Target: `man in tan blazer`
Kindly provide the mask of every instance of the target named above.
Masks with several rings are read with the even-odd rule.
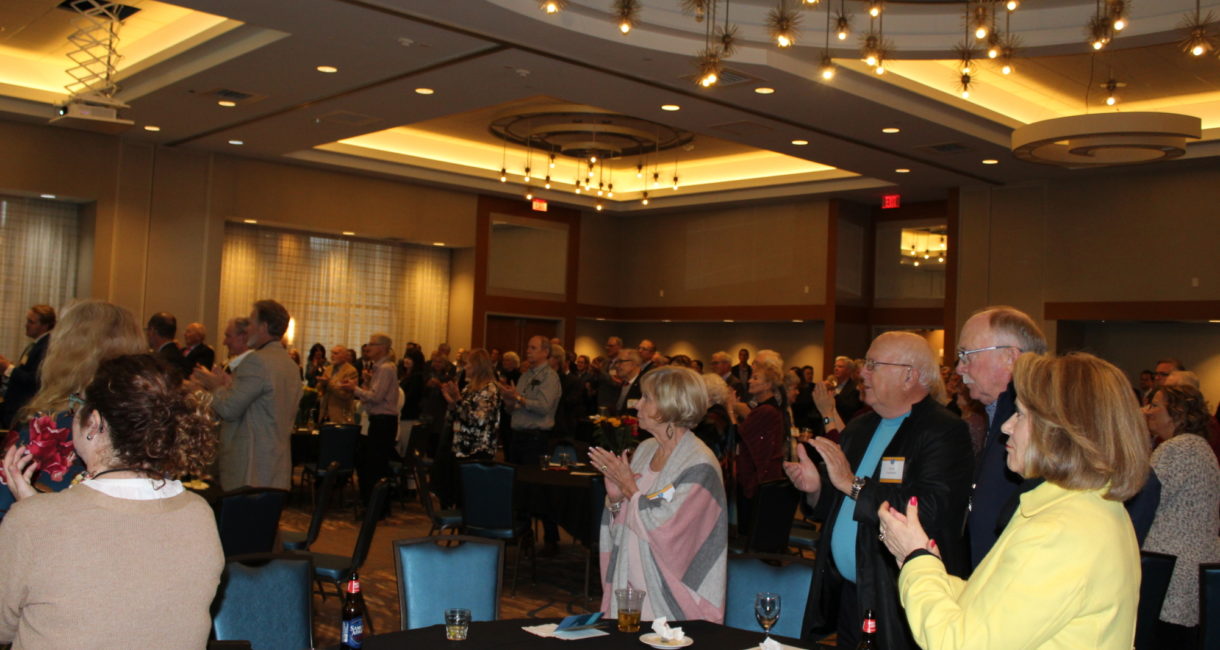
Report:
[[[332,364],[318,380],[317,385],[322,395],[320,409],[320,421],[335,424],[352,424],[354,420],[355,399],[353,390],[343,388],[345,382],[358,380],[358,373],[354,365],[354,356],[352,351],[340,345],[332,347],[331,356]]]
[[[248,331],[251,351],[237,368],[230,381],[224,381],[221,376],[201,368],[195,370],[194,379],[214,394],[213,409],[223,422],[219,454],[220,484],[225,491],[245,486],[289,489],[291,484],[290,438],[302,389],[299,369],[281,342],[290,320],[287,310],[275,300],[260,300],[254,304]]]

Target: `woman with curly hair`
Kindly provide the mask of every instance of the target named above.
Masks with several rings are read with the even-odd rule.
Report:
[[[1170,554],[1177,558],[1157,626],[1158,647],[1195,647],[1199,617],[1199,564],[1220,561],[1220,542],[1216,535],[1220,520],[1217,504],[1220,500],[1220,466],[1206,438],[1209,417],[1203,395],[1191,386],[1157,386],[1143,409],[1150,433],[1160,442],[1151,456],[1151,464],[1162,485],[1161,496],[1152,525],[1143,546],[1144,550]]]
[[[215,428],[205,393],[189,394],[166,363],[142,353],[103,361],[82,396],[74,396],[72,435],[75,450],[87,468],[82,481],[63,492],[39,494],[29,482],[36,463],[23,446],[10,449],[3,460],[8,482],[18,500],[0,526],[0,566],[6,567],[4,580],[0,580],[0,643],[13,643],[15,647],[61,647],[203,648],[212,625],[209,610],[225,562],[212,510],[202,498],[184,489],[177,477],[201,471],[214,457],[217,444]]]
[[[79,462],[73,462],[71,433],[72,413],[72,396],[81,393],[90,382],[102,361],[119,356],[147,352],[148,346],[141,330],[128,310],[108,302],[96,300],[83,300],[70,305],[61,315],[56,327],[51,331],[47,354],[40,370],[40,390],[18,414],[19,424],[2,446],[6,450],[20,444],[27,445],[38,464],[37,482],[47,490],[63,490],[82,469]],[[15,500],[8,487],[0,486],[0,520]]]

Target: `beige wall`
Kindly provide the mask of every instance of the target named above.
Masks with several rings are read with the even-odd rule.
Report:
[[[673,214],[614,217],[587,214],[582,221],[580,301],[638,307],[730,305],[799,305],[822,304],[826,301],[826,277],[828,202],[824,200],[800,200],[785,203],[731,208],[712,208]]]
[[[475,270],[475,248],[454,249],[451,260],[448,336],[447,340],[454,350],[460,347],[470,349],[472,345],[472,328]]]

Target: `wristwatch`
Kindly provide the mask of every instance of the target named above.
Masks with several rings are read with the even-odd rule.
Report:
[[[862,476],[858,476],[854,478],[851,487],[850,494],[850,498],[856,501],[861,490],[867,482],[867,478]]]
[[[828,426],[832,423],[832,419],[829,417],[825,417],[825,415],[822,419],[824,426]]]

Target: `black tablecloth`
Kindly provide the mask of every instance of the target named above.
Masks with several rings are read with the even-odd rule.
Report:
[[[647,649],[639,640],[640,635],[651,631],[649,622],[643,622],[639,633],[618,633],[613,620],[606,621],[602,628],[610,635],[576,641],[567,641],[551,638],[541,638],[522,630],[523,626],[533,626],[557,621],[538,619],[519,619],[472,623],[467,641],[451,642],[445,640],[444,626],[440,625],[368,637],[364,640],[363,649],[378,650],[410,648],[433,648],[449,650],[483,650],[545,648],[574,650]],[[703,621],[675,622],[694,642],[690,647],[694,650],[743,650],[757,647],[764,637],[761,629],[754,631],[741,630]],[[811,644],[781,637],[774,637],[778,642],[801,648],[812,648]]]
[[[592,476],[573,475],[567,471],[555,469],[543,470],[537,466],[517,465],[518,507],[533,516],[548,514],[575,539],[587,547],[593,539],[594,527],[595,508],[591,496]],[[589,472],[588,467],[579,467],[577,471]]]

